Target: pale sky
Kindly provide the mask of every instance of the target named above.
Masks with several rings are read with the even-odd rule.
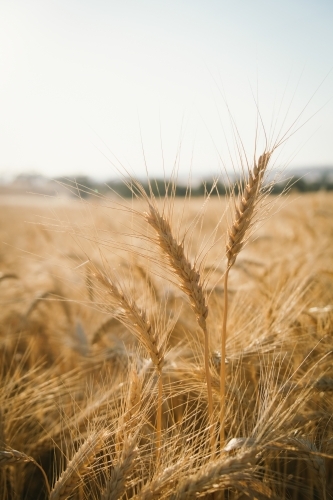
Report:
[[[229,166],[234,148],[232,129],[225,102],[229,107],[248,155],[252,158],[255,134],[256,113],[255,94],[268,136],[276,138],[277,133],[269,133],[273,121],[285,133],[307,104],[299,124],[316,115],[277,152],[276,161],[293,166],[333,165],[333,71],[329,74],[333,67],[333,0],[117,0],[0,0],[0,177],[31,171],[51,176],[84,174],[99,178],[115,177],[115,157],[137,177],[144,175],[144,152],[149,174],[157,176],[170,171],[177,159],[181,176],[186,176],[191,169],[194,176],[204,177]]]

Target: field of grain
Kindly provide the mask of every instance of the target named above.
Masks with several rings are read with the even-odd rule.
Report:
[[[229,273],[224,416],[221,435],[221,335],[225,302],[223,280],[226,269],[226,232],[232,221],[225,198],[169,199],[156,203],[157,216],[149,204],[149,199],[121,202],[114,198],[68,199],[2,196],[0,215],[1,252],[0,259],[0,500],[75,499],[210,499],[214,500],[273,499],[308,500],[333,498],[333,196],[324,192],[268,199],[259,216],[265,219],[265,210],[271,208],[267,220],[259,220],[255,232],[250,236]],[[164,240],[156,227],[157,219],[164,227]],[[208,388],[212,396],[210,412]]]

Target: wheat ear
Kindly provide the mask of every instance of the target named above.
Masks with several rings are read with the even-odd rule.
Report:
[[[106,488],[102,495],[101,500],[117,500],[124,495],[127,481],[131,474],[133,469],[135,460],[137,456],[136,437],[130,437],[123,442],[123,449],[118,463],[113,467],[110,478],[107,482]]]
[[[162,422],[162,403],[163,393],[162,368],[164,361],[164,356],[162,348],[158,348],[157,343],[157,335],[154,331],[151,323],[148,319],[144,310],[139,308],[134,300],[126,296],[120,288],[107,276],[96,269],[94,275],[106,288],[112,301],[118,306],[121,312],[114,314],[136,337],[139,341],[147,350],[156,369],[158,378],[158,391],[157,414],[156,437],[156,448],[157,458],[159,457],[161,446]]]
[[[157,500],[162,497],[163,490],[166,490],[170,484],[174,485],[175,481],[175,478],[181,469],[182,465],[181,463],[177,463],[166,468],[152,479],[151,481],[146,483],[135,499],[136,500]]]
[[[228,231],[228,236],[226,245],[227,267],[224,278],[224,309],[221,340],[221,357],[220,380],[220,448],[222,453],[225,438],[224,434],[225,412],[225,390],[226,368],[225,364],[226,354],[226,333],[228,309],[228,280],[229,272],[244,244],[247,233],[252,224],[255,208],[258,202],[264,176],[272,152],[265,152],[259,158],[258,163],[249,174],[248,180],[238,204],[235,208],[235,215],[232,225]]]
[[[78,485],[82,476],[88,472],[89,468],[95,457],[102,447],[105,440],[109,434],[106,430],[102,432],[95,432],[90,435],[77,451],[55,484],[50,495],[50,500],[66,500],[71,495]]]
[[[226,245],[228,264],[229,269],[234,264],[237,256],[241,250],[244,244],[246,234],[251,224],[253,216],[254,210],[256,206],[265,171],[272,153],[271,152],[267,152],[259,156],[258,165],[255,165],[252,171],[249,175],[248,181],[244,189],[238,205],[235,209],[235,217],[232,225],[228,232],[228,240]]]
[[[25,463],[30,462],[34,464],[41,472],[44,478],[46,486],[48,493],[50,493],[50,489],[47,477],[45,472],[43,468],[31,457],[21,452],[14,449],[8,450],[0,450],[0,467],[11,465],[14,465],[20,463]]]
[[[179,287],[188,295],[193,310],[196,316],[197,321],[204,334],[205,344],[205,368],[208,399],[208,412],[210,428],[211,442],[213,447],[215,440],[212,424],[213,418],[213,404],[210,369],[209,362],[209,339],[206,321],[208,314],[208,307],[200,278],[200,274],[196,268],[189,261],[185,256],[183,244],[178,243],[173,236],[169,222],[164,217],[159,214],[158,210],[149,203],[149,213],[145,213],[145,217],[149,225],[156,231],[159,245],[167,257],[171,267],[180,280]]]
[[[238,485],[237,483],[243,481],[247,478],[247,473],[249,473],[249,479],[253,474],[253,470],[255,466],[255,458],[258,451],[254,448],[238,454],[235,457],[225,458],[221,460],[211,462],[202,468],[196,473],[192,475],[187,475],[178,485],[176,489],[170,496],[170,500],[190,500],[202,496],[212,490],[216,491],[228,487],[232,487],[236,489]]]
[[[118,309],[119,307],[119,311],[113,312],[113,315],[131,331],[148,352],[154,365],[158,371],[161,371],[163,363],[163,355],[162,350],[157,348],[157,335],[154,331],[151,323],[148,319],[146,313],[143,309],[140,309],[134,300],[126,295],[116,283],[108,276],[98,270],[95,270],[94,275],[105,287],[111,300]]]
[[[35,463],[35,460],[31,457],[30,457],[23,453],[13,449],[9,450],[0,450],[0,466],[13,465],[13,464],[27,462],[31,462]]]

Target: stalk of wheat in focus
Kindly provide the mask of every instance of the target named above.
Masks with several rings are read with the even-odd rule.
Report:
[[[232,224],[228,231],[226,247],[227,265],[224,280],[224,309],[222,330],[221,351],[220,390],[220,445],[222,450],[224,442],[225,399],[225,387],[226,369],[225,365],[226,351],[226,344],[228,305],[228,280],[229,272],[242,248],[249,231],[254,222],[254,217],[256,208],[260,200],[260,195],[262,191],[264,177],[272,152],[265,152],[258,158],[258,164],[255,164],[253,169],[249,174],[248,180],[244,189],[241,193],[239,202],[236,206]]]

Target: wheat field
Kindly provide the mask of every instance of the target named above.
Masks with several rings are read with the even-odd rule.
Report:
[[[0,500],[75,499],[210,499],[214,500],[273,499],[333,499],[333,194],[323,192],[282,197],[268,196],[258,216],[256,230],[243,241],[229,274],[227,296],[224,285],[227,262],[234,258],[226,248],[233,222],[233,203],[222,197],[156,199],[137,190],[137,199],[123,201],[114,196],[83,199],[2,196],[0,216],[1,247],[0,262]],[[225,363],[221,354],[221,336],[226,298],[228,303],[225,351]],[[225,368],[222,399],[221,364]]]

